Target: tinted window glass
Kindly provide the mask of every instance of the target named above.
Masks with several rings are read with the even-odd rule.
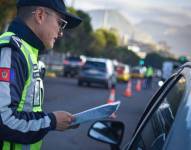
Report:
[[[72,61],[81,61],[81,58],[79,57],[70,57],[68,58],[67,59],[67,60]]]
[[[85,70],[90,69],[94,68],[92,69],[97,69],[102,71],[106,71],[106,64],[101,62],[99,62],[87,61],[84,66],[83,69]]]
[[[185,89],[185,79],[182,77],[169,92],[165,98],[164,97],[163,101],[150,118],[147,122],[142,131],[137,137],[136,141],[133,146],[131,150],[162,150],[163,146],[164,143],[171,127],[177,112],[180,103],[183,98],[184,93]]]
[[[132,71],[130,72],[135,73],[140,73],[140,70],[138,69],[132,69]]]

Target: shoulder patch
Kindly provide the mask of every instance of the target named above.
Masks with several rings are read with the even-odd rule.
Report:
[[[0,81],[9,82],[10,80],[10,68],[0,68]]]
[[[0,82],[9,82],[14,80],[15,78],[15,73],[14,69],[12,69],[8,68],[0,67]]]
[[[20,38],[14,35],[12,37],[11,35],[10,43],[11,43],[15,46],[19,48],[21,47],[22,43]]]

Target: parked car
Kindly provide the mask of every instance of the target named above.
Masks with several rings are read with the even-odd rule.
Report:
[[[120,81],[125,81],[125,82],[129,80],[130,78],[130,67],[128,65],[122,64],[120,64],[115,67],[115,68],[117,79]]]
[[[76,76],[76,74],[77,76],[81,68],[84,64],[86,60],[87,59],[83,56],[71,56],[67,57],[64,61],[64,66],[63,73],[64,77],[67,77],[69,75],[72,77]]]
[[[78,77],[78,85],[80,86],[84,84],[85,83],[89,85],[93,83],[96,84],[101,84],[105,86],[106,88],[110,88],[116,84],[116,79],[114,71],[114,68],[111,60],[107,59],[99,58],[89,58],[84,65],[81,70]]]
[[[93,124],[90,128],[88,133],[89,137],[94,139],[105,143],[110,144],[112,150],[181,150],[179,149],[187,150],[191,150],[191,86],[191,63],[187,63],[180,67],[178,71],[171,76],[156,93],[149,102],[136,127],[132,137],[131,137],[130,141],[126,141],[123,136],[124,132],[124,125],[121,121],[104,120],[98,121]],[[125,145],[121,145],[122,141],[125,142]]]

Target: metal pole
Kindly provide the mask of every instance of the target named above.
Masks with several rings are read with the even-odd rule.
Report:
[[[103,28],[107,28],[108,22],[108,11],[106,7],[107,7],[107,0],[105,0],[105,5],[104,14],[103,27]]]
[[[74,7],[75,4],[75,0],[72,0],[71,3],[71,7]]]

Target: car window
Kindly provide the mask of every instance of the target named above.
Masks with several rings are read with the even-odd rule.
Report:
[[[99,62],[87,61],[84,66],[83,69],[84,70],[92,69],[93,67],[93,69],[97,69],[101,71],[106,71],[106,64],[102,62]]]
[[[132,71],[130,72],[135,73],[140,73],[140,70],[138,69],[132,69]]]
[[[185,90],[185,82],[186,84],[184,77],[181,77],[175,85],[167,94],[163,99],[161,104],[159,106],[154,112],[148,120],[144,126],[143,130],[137,136],[133,145],[130,150],[162,150],[165,141],[168,135],[169,131],[170,130],[175,117],[180,103],[183,98]]]
[[[73,61],[81,61],[81,58],[79,57],[69,57],[65,59],[68,59],[66,60]]]

